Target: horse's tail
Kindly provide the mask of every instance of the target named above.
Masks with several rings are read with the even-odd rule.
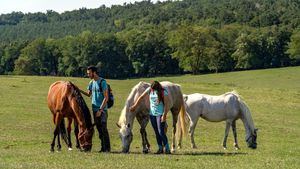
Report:
[[[183,134],[184,136],[187,132],[188,117],[187,116],[185,106],[183,97],[182,96],[181,102],[181,106],[178,119],[177,123],[177,127],[176,134],[178,140],[182,135]]]
[[[63,119],[62,119],[59,127],[60,133],[61,136],[63,140],[64,140],[67,145],[69,145],[69,141],[68,136],[66,130],[65,124],[65,120]]]

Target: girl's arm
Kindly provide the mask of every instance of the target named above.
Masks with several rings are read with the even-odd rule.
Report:
[[[143,92],[141,96],[139,96],[137,100],[133,105],[133,106],[130,107],[130,112],[134,112],[136,108],[140,103],[141,100],[147,95],[148,95],[149,89],[151,88],[146,89],[144,92]]]

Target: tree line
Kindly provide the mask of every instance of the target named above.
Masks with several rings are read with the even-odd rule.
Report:
[[[264,0],[260,1],[250,0],[216,0],[212,1],[202,0],[197,1],[187,0],[174,2],[170,1],[154,3],[147,1],[137,2],[133,4],[116,5],[109,8],[102,6],[96,9],[82,9],[59,14],[53,11],[47,11],[47,13],[34,13],[24,14],[20,12],[14,12],[10,14],[0,15],[0,74],[52,75],[67,76],[84,76],[87,65],[95,65],[100,69],[103,76],[111,78],[123,78],[137,76],[148,76],[172,74],[179,74],[185,72],[196,74],[206,72],[218,72],[238,70],[267,68],[300,65],[300,31],[299,27],[300,17],[299,8],[300,2],[295,0]]]

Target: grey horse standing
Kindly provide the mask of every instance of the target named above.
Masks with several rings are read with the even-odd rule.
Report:
[[[188,95],[184,95],[186,107],[187,114],[190,120],[189,133],[191,141],[191,147],[196,149],[196,145],[194,139],[194,131],[199,118],[200,117],[206,120],[211,122],[215,122],[226,121],[225,135],[223,141],[223,146],[225,150],[227,148],[226,144],[229,131],[230,127],[232,127],[234,138],[234,145],[236,149],[239,149],[237,138],[236,125],[236,120],[241,119],[244,124],[245,129],[246,133],[246,141],[249,147],[255,149],[257,148],[257,141],[256,143],[257,135],[257,130],[254,126],[252,118],[251,113],[248,107],[238,94],[234,90],[233,92],[229,92],[219,96],[214,96],[203,94],[196,93]],[[181,143],[181,137],[178,142],[179,146]],[[179,119],[183,122],[184,120]]]

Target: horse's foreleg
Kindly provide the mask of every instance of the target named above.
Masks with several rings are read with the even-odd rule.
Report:
[[[230,127],[231,123],[230,125],[230,122],[226,122],[225,135],[223,141],[223,148],[226,149],[227,149],[226,142],[227,144],[227,139]]]
[[[68,136],[68,141],[69,145],[68,146],[68,150],[72,150],[71,135],[71,130],[72,118],[68,118],[68,124],[67,128]]]
[[[238,145],[237,137],[236,126],[236,121],[233,121],[232,125],[231,123],[234,138],[234,145],[236,149],[236,150],[240,149]]]
[[[78,124],[76,120],[74,120],[74,130],[76,141],[76,148],[79,149],[80,149],[80,145],[78,137],[79,131]]]
[[[137,115],[137,119],[141,127],[140,129],[140,133],[142,138],[143,154],[144,152],[145,154],[149,152],[150,148],[150,145],[148,140],[147,137],[146,127],[149,121],[149,118],[147,117],[138,117]]]
[[[191,144],[191,148],[196,149],[197,147],[194,140],[194,133],[197,122],[198,122],[198,118],[196,119],[193,120],[195,121],[190,121],[189,132]]]
[[[149,152],[150,146],[149,141],[148,143],[146,129],[145,128],[141,128],[140,131],[142,138],[143,153],[147,154]]]

